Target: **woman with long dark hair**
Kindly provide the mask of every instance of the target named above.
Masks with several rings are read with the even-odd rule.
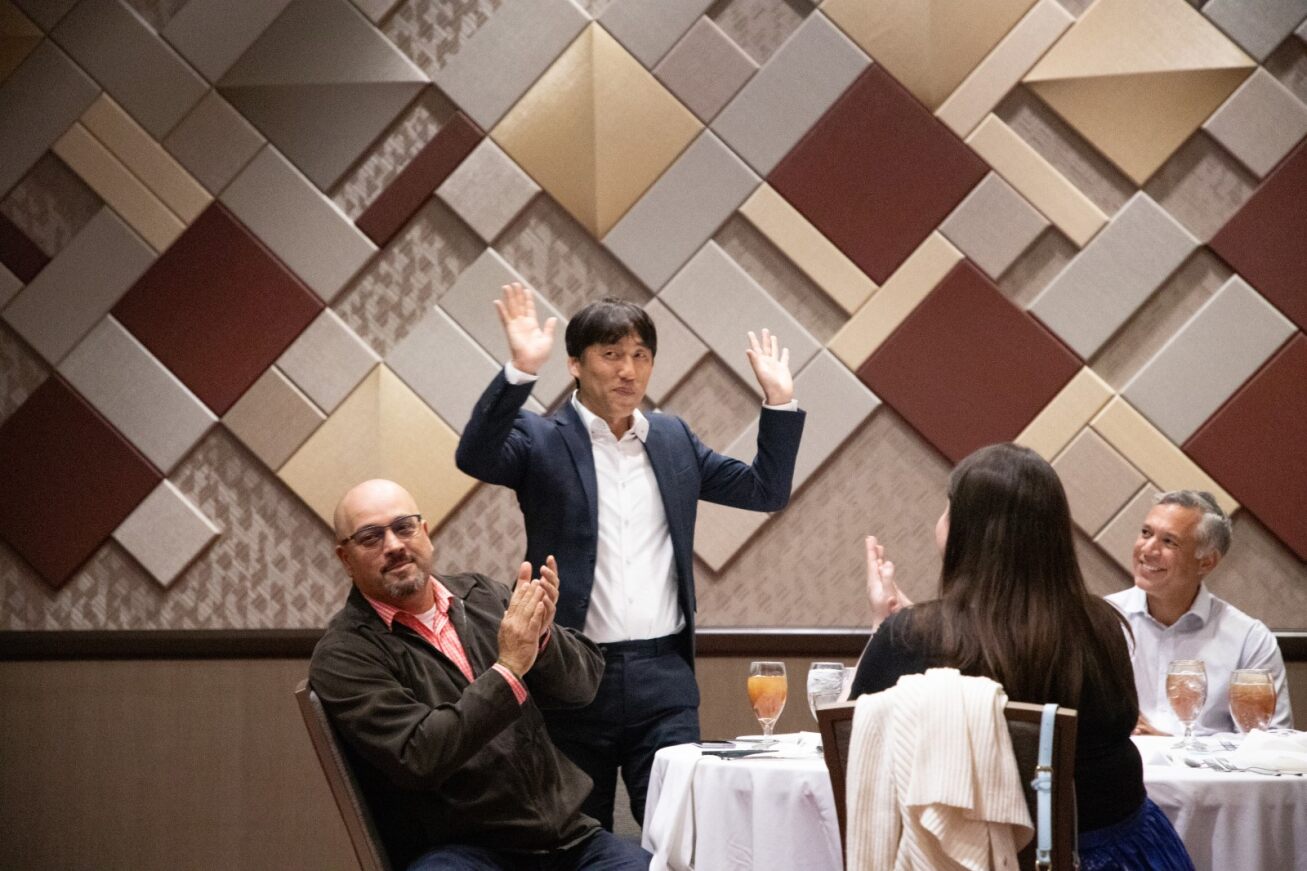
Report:
[[[937,599],[911,607],[894,584],[893,567],[874,538],[868,540],[868,590],[875,620],[887,615],[864,650],[851,690],[852,697],[893,687],[900,677],[935,667],[955,667],[964,674],[990,677],[1002,685],[1011,701],[1055,703],[1078,710],[1075,780],[1082,869],[1193,869],[1174,828],[1144,792],[1141,758],[1129,737],[1138,717],[1138,705],[1121,615],[1110,605],[1087,591],[1075,555],[1068,502],[1055,470],[1034,451],[1008,443],[981,448],[962,461],[950,476],[947,508],[936,526],[936,539],[944,556]]]

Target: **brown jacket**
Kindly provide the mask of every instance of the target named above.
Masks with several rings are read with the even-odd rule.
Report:
[[[502,849],[547,850],[572,843],[598,824],[578,810],[592,786],[588,777],[554,748],[545,730],[539,707],[579,707],[592,701],[603,672],[603,659],[596,646],[581,634],[555,625],[549,642],[524,680],[530,695],[520,706],[504,678],[490,668],[498,657],[497,631],[511,593],[506,587],[478,574],[441,575],[440,580],[452,593],[451,618],[477,678],[470,684],[455,665],[411,630],[396,622],[390,631],[356,588],[351,590],[344,608],[332,619],[310,662],[310,681],[345,744],[393,863],[401,867],[435,846],[456,842]]]

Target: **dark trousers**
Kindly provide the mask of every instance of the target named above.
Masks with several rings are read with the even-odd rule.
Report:
[[[629,795],[632,815],[639,824],[643,825],[647,789],[653,757],[660,748],[699,740],[699,693],[693,670],[679,652],[679,637],[598,645],[604,652],[606,667],[596,699],[584,709],[546,711],[547,727],[555,745],[594,780],[594,789],[581,810],[599,821],[604,828],[612,830],[616,778],[619,768]]]
[[[575,871],[647,871],[652,856],[637,846],[624,841],[606,831],[597,830],[594,835],[571,847],[546,853],[520,853],[492,850],[480,847],[452,845],[436,849],[426,854],[409,866],[409,871]]]

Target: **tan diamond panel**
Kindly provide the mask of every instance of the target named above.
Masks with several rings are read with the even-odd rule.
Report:
[[[1292,153],[1307,106],[1307,45],[1291,35],[1259,65],[1184,0],[999,0],[982,16],[961,0],[719,0],[705,12],[728,46],[764,69],[804,23],[837,27],[955,132],[1020,196],[1052,224],[992,278],[1021,310],[1029,305],[1141,189],[1201,245],[1143,302],[1018,437],[1074,478],[1078,552],[1092,591],[1122,588],[1137,522],[1158,488],[1207,487],[1235,510],[1235,546],[1212,580],[1213,589],[1278,628],[1307,628],[1307,570],[1267,526],[1118,394],[1225,282],[1240,275],[1206,245],[1273,172],[1247,168],[1249,141],[1208,120],[1249,75],[1276,100],[1241,100],[1239,120],[1274,137],[1276,152]],[[325,194],[343,221],[356,221],[457,111],[477,121],[503,151],[498,172],[530,176],[517,200],[497,212],[470,199],[419,191],[424,204],[333,301],[332,310],[379,358],[387,357],[489,246],[568,317],[594,298],[613,295],[647,305],[655,294],[596,241],[646,193],[703,125],[651,73],[596,21],[608,3],[543,0],[528,7],[491,0],[446,4],[373,0],[356,5],[384,38],[433,80],[385,125]],[[296,628],[323,625],[348,585],[331,553],[330,513],[338,494],[364,476],[396,476],[415,492],[432,525],[440,570],[474,569],[507,579],[525,549],[520,514],[510,491],[474,483],[452,468],[455,433],[387,367],[379,364],[326,418],[273,367],[250,393],[181,460],[168,480],[219,535],[164,588],[113,538],[56,594],[0,540],[0,629]],[[932,529],[944,502],[948,463],[887,403],[819,463],[789,507],[771,518],[715,571],[697,563],[701,625],[864,626],[861,538],[872,531],[887,541],[911,596],[931,596],[939,568]],[[68,114],[37,146],[47,149],[0,197],[0,213],[46,257],[54,257],[105,204],[161,252],[238,170],[196,181],[191,157],[166,151],[106,94],[70,126]],[[709,237],[782,310],[855,372],[964,255],[937,230],[880,288],[770,185],[764,184]],[[712,447],[725,448],[756,420],[758,399],[722,355],[739,351],[725,344],[704,354],[662,399],[662,411],[681,415]],[[0,57],[0,151],[29,154],[33,132],[4,126],[35,85],[25,63],[40,34],[1,0],[6,43]],[[49,371],[22,339],[0,321],[0,428]],[[131,4],[153,31],[166,27],[186,5],[176,0],[133,0]],[[319,123],[300,106],[287,105],[260,119],[264,125]],[[0,310],[24,289],[6,266]],[[529,70],[503,63],[509,49],[529,51]],[[340,86],[366,85],[367,69],[352,67]],[[285,129],[273,141],[304,142],[304,129]],[[50,93],[50,115],[58,116],[67,94]],[[756,121],[789,130],[784,117]],[[22,88],[5,89],[17,69]],[[695,210],[692,194],[674,207]]]
[[[700,122],[599,25],[590,25],[491,132],[494,140],[596,237],[601,239],[702,128]]]

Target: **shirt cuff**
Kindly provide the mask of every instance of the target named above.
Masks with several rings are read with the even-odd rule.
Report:
[[[505,362],[504,371],[505,379],[512,385],[519,385],[536,382],[539,378],[539,375],[524,372],[515,367],[511,362]]]
[[[508,669],[498,663],[492,664],[492,669],[501,674],[509,685],[519,705],[525,703],[527,696],[527,692],[525,687],[519,679]]]
[[[786,403],[777,405],[771,405],[764,403],[763,408],[776,411],[797,411],[799,407],[797,399],[792,399]]]

